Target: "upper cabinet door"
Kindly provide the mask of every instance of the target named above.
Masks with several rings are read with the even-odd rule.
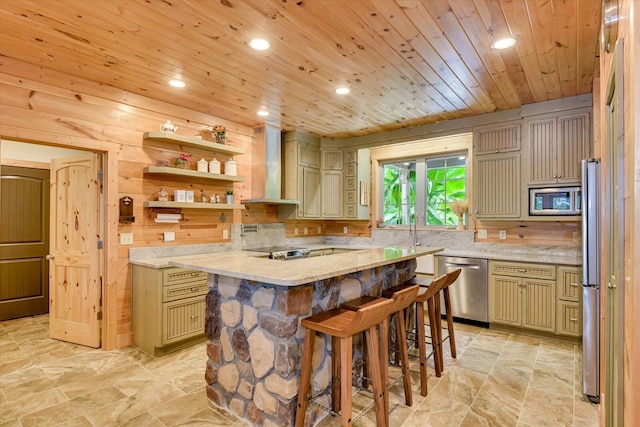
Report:
[[[520,133],[521,126],[519,121],[506,124],[486,126],[482,127],[474,128],[474,154],[477,156],[488,154],[494,154],[507,152],[520,151],[520,143],[521,137]]]
[[[588,148],[590,140],[590,117],[588,112],[576,115],[562,116],[558,117],[558,136],[560,152],[558,156],[558,174],[557,181],[560,183],[581,183],[581,169],[580,164],[581,160],[587,157]]]
[[[590,117],[588,112],[561,115],[553,114],[529,118],[526,123],[526,128],[529,150],[528,175],[528,184],[535,186],[550,184],[579,184],[581,180],[580,161],[586,157],[590,140]]]
[[[527,128],[529,140],[530,153],[529,160],[529,184],[536,184],[555,183],[557,175],[557,160],[556,121],[555,117],[528,121]]]
[[[508,153],[489,156],[482,156],[475,159],[474,166],[474,189],[473,193],[476,219],[486,218],[520,218],[521,192],[520,153]]]

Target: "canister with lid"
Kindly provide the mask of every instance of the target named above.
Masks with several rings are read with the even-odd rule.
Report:
[[[207,172],[208,168],[208,162],[203,158],[201,158],[197,163],[197,171],[200,172]]]
[[[216,174],[220,174],[221,168],[221,163],[215,157],[210,161],[209,162],[209,172],[212,173]]]
[[[237,175],[237,162],[231,159],[229,159],[229,160],[225,162],[225,173],[226,175],[235,176]]]

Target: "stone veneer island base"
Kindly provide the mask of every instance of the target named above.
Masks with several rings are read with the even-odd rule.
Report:
[[[289,284],[283,271],[262,280],[247,279],[261,273],[239,273],[240,265],[227,264],[228,274],[223,274],[222,259],[206,262],[201,259],[174,264],[181,267],[208,271],[209,291],[206,297],[206,327],[208,361],[205,374],[208,397],[212,402],[254,425],[267,426],[294,426],[304,333],[300,320],[316,313],[336,308],[344,302],[366,295],[379,296],[384,289],[400,284],[414,276],[417,256],[438,252],[441,248],[386,248],[365,250],[380,255],[378,262],[364,261],[362,255],[357,262],[349,262],[345,254],[310,259],[286,261],[260,259],[258,264],[266,262],[276,263],[278,269],[293,269]],[[331,339],[317,334],[313,362],[312,387],[314,393],[327,387],[331,381]],[[317,406],[309,405],[305,424],[315,424],[326,412]],[[318,261],[331,268],[328,258],[333,258],[335,265],[332,270],[345,274],[319,273]],[[319,398],[323,406],[330,407],[330,393]],[[250,258],[244,256],[247,268],[260,269]],[[311,279],[303,284],[304,270],[310,270],[308,275]]]

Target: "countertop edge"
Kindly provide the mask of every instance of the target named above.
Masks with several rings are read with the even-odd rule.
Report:
[[[316,281],[377,267],[440,252],[443,249],[439,247],[416,247],[420,252],[419,254],[413,253],[402,255],[388,259],[379,259],[353,264],[349,264],[343,267],[335,267],[330,270],[326,270],[319,272],[312,272],[304,277],[285,278],[274,275],[258,274],[253,274],[243,271],[235,271],[228,268],[209,265],[203,265],[203,262],[198,263],[198,259],[185,259],[169,261],[171,266],[201,271],[210,273],[258,282],[286,287],[294,287],[312,283]],[[281,262],[311,261],[316,258],[306,258],[301,260],[285,261],[276,261]],[[369,248],[360,250],[378,250],[384,248]],[[394,247],[394,249],[412,249],[408,248]],[[349,255],[341,254],[343,260]],[[247,257],[247,255],[238,255],[242,257]],[[336,247],[329,245],[325,247]],[[199,261],[203,261],[201,256]]]

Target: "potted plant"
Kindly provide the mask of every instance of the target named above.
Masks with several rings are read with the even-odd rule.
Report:
[[[234,193],[233,188],[226,188],[226,203],[229,204],[233,204],[234,202]]]
[[[175,166],[183,169],[188,168],[190,168],[191,156],[193,155],[190,153],[181,153],[175,160],[174,165],[175,163]]]
[[[226,144],[227,132],[225,126],[221,125],[216,125],[211,128],[210,129],[212,135],[215,139],[217,143],[222,144]]]

